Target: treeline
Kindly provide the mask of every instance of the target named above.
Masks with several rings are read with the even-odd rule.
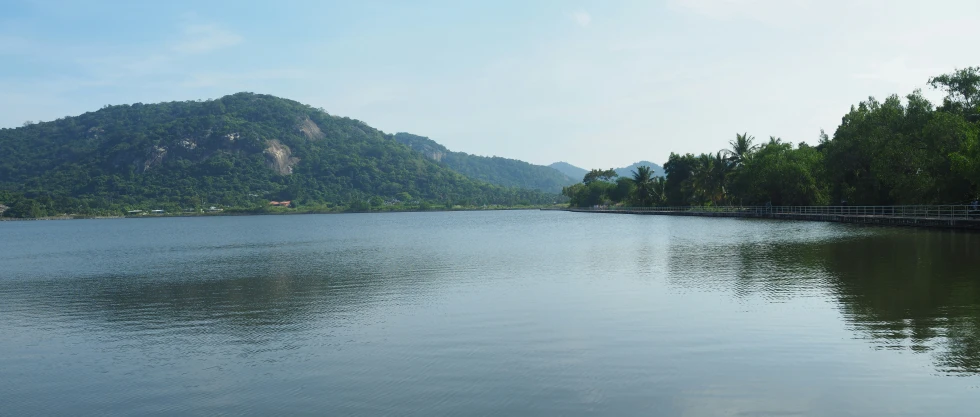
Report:
[[[971,67],[929,79],[929,85],[947,93],[942,104],[936,108],[917,90],[903,100],[895,94],[882,101],[871,98],[851,108],[831,138],[821,131],[818,144],[812,147],[804,142],[794,145],[774,136],[762,142],[747,134],[737,134],[726,149],[711,153],[681,155],[672,153],[664,166],[666,179],[650,178],[648,173],[637,172],[630,178],[617,178],[608,171],[593,170],[582,183],[562,189],[573,206],[586,207],[595,205],[678,206],[761,205],[837,205],[964,204],[976,198],[980,184],[980,67]]]

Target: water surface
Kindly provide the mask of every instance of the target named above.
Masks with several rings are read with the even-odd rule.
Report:
[[[340,415],[447,416],[464,415],[563,416],[632,415],[671,416],[760,416],[975,415],[980,397],[980,234],[914,229],[868,228],[839,224],[757,220],[507,211],[10,222],[0,222],[0,415]]]

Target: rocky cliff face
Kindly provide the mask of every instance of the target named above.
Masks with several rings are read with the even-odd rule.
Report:
[[[438,162],[441,162],[445,155],[447,155],[443,152],[435,150],[427,150],[422,152],[422,154],[428,158]]]
[[[309,140],[316,140],[323,139],[325,135],[316,123],[312,121],[309,117],[307,117],[300,121],[298,128],[301,133]]]
[[[147,157],[145,161],[143,161],[142,172],[145,172],[156,166],[160,165],[163,161],[167,154],[167,150],[165,147],[157,146],[153,146],[147,154]]]
[[[299,162],[298,158],[293,157],[290,149],[279,141],[280,140],[272,139],[265,142],[268,146],[263,152],[266,157],[267,166],[274,171],[281,175],[290,175],[293,171],[293,167]]]
[[[202,162],[221,154],[238,153],[251,153],[260,150],[265,157],[267,167],[280,175],[290,175],[300,159],[293,156],[292,150],[278,139],[260,141],[262,147],[258,149],[242,142],[243,134],[239,132],[233,132],[221,135],[214,135],[208,131],[179,139],[170,143],[151,146],[141,154],[136,154],[132,161],[138,172],[145,173],[156,169],[160,169],[166,159],[175,158],[184,158],[195,161]],[[307,139],[314,140],[323,138],[324,134],[314,122],[308,118],[298,123],[297,128]],[[208,149],[199,148],[198,144],[203,142],[210,143]]]
[[[449,150],[440,144],[425,137],[403,133],[399,133],[394,136],[395,140],[406,145],[430,159],[439,162],[443,161]]]

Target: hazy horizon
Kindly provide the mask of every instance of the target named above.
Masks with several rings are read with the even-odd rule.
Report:
[[[244,91],[275,95],[325,109],[335,115],[354,118],[389,133],[404,131],[428,137],[455,151],[519,159],[544,166],[560,160],[582,168],[622,167],[644,159],[662,165],[670,153],[717,152],[738,132],[748,132],[761,140],[773,135],[788,141],[815,143],[821,128],[832,134],[847,109],[870,96],[906,95],[919,87],[935,103],[942,95],[925,87],[928,77],[979,64],[964,52],[980,38],[980,4],[966,1],[836,1],[668,0],[653,2],[486,2],[478,4],[373,2],[363,3],[299,1],[242,6],[239,2],[140,4],[121,2],[14,1],[6,5],[0,26],[0,55],[6,64],[0,70],[0,127],[18,127],[26,120],[46,121],[99,109],[102,105],[209,99]]]

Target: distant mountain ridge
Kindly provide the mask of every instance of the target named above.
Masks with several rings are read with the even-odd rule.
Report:
[[[661,165],[647,161],[640,161],[625,167],[613,169],[621,177],[632,177],[632,172],[641,166],[647,166],[651,168],[653,176],[666,176]],[[590,171],[570,164],[566,162],[554,162],[548,166],[561,172],[566,175],[574,178],[580,181]]]
[[[620,168],[615,169],[615,170],[619,176],[623,177],[625,176],[632,177],[632,172],[636,170],[639,166],[646,166],[650,167],[652,172],[652,176],[665,176],[663,167],[658,164],[647,161],[640,161],[626,167]]]
[[[585,169],[572,165],[566,162],[554,162],[548,166],[562,173],[571,178],[581,181],[582,179],[589,171]]]
[[[428,158],[441,164],[452,170],[472,179],[506,187],[515,187],[557,193],[564,187],[581,181],[581,176],[569,176],[559,171],[546,166],[536,165],[523,161],[495,156],[491,157],[472,155],[462,152],[453,152],[442,145],[427,137],[402,132],[394,134],[394,139],[398,142],[404,144]]]

